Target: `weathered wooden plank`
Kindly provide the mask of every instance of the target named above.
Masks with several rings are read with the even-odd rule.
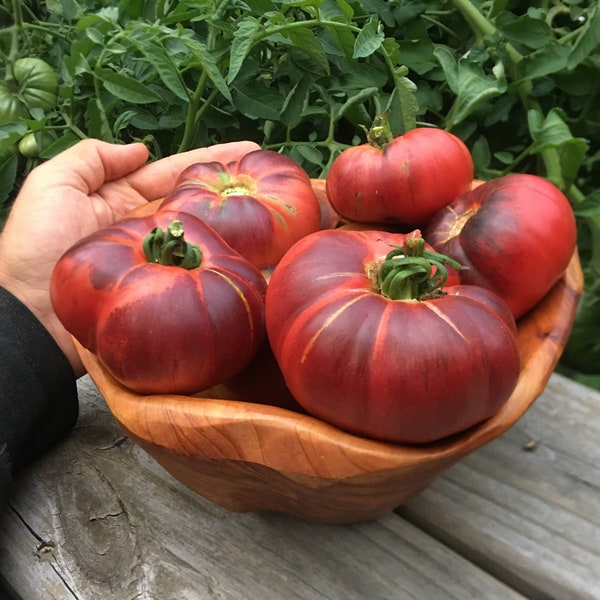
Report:
[[[507,433],[450,469],[424,492],[397,512],[531,598],[600,599],[600,395],[590,389],[554,374],[544,393],[521,420]]]
[[[82,412],[78,427],[68,439],[21,477],[10,507],[0,519],[0,572],[24,600],[152,599],[173,600],[273,598],[347,600],[406,598],[523,598],[513,590],[393,513],[374,522],[343,526],[317,524],[278,514],[236,514],[221,508],[184,488],[139,448],[124,438],[93,387],[85,379],[81,384]]]

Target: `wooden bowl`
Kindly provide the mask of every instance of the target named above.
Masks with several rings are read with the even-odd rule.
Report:
[[[175,478],[197,493],[232,511],[280,511],[311,520],[333,523],[348,523],[374,519],[394,509],[424,489],[447,468],[509,429],[524,413],[545,388],[566,343],[583,286],[583,277],[578,256],[575,252],[564,275],[541,302],[518,322],[518,341],[522,356],[522,369],[516,388],[507,403],[495,416],[460,434],[433,444],[412,446],[383,443],[351,435],[301,412],[287,389],[267,347],[244,374],[203,394],[208,397],[166,395],[145,396],[130,392],[111,377],[95,356],[78,345],[78,350],[89,374],[103,395],[111,412],[127,435],[154,458]]]

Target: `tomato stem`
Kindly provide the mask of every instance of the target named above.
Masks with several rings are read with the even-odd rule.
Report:
[[[406,239],[403,246],[396,247],[387,254],[378,271],[378,281],[380,290],[383,295],[393,300],[421,300],[431,298],[442,294],[442,289],[448,278],[448,271],[446,265],[459,269],[463,268],[458,262],[444,255],[425,249],[425,242],[423,238],[415,236]]]
[[[367,133],[367,140],[370,145],[379,149],[383,150],[387,144],[393,140],[394,136],[393,136],[389,122],[389,111],[385,111],[375,116],[371,126]]]
[[[190,270],[200,266],[202,259],[202,253],[198,245],[192,243],[188,243],[184,238],[184,231],[182,223],[177,220],[173,220],[168,226],[166,230],[156,227],[145,237],[143,244],[143,248],[148,262],[156,263],[167,266],[177,266]]]

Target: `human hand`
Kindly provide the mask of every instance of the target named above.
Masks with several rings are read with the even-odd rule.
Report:
[[[64,328],[54,313],[49,294],[49,282],[54,265],[66,250],[81,238],[120,219],[133,209],[147,202],[163,197],[174,187],[176,178],[183,169],[193,163],[214,160],[226,162],[237,159],[260,146],[252,142],[236,142],[198,149],[178,154],[147,164],[148,150],[143,144],[116,145],[88,138],[35,168],[26,179],[14,203],[0,238],[0,284],[28,306],[55,339],[69,360],[77,377],[85,372],[68,332]]]

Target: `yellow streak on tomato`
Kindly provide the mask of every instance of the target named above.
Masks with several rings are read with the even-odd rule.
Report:
[[[354,298],[342,306],[328,317],[323,324],[313,335],[305,347],[300,360],[301,364],[305,362],[315,343],[323,331],[348,308],[356,302],[363,299],[368,294],[364,294]]]
[[[464,335],[452,321],[441,311],[431,302],[428,302],[424,305],[430,310],[436,314],[440,318],[464,340],[468,339]]]
[[[254,323],[252,317],[252,313],[247,299],[239,286],[235,284],[233,280],[221,272],[213,269],[207,269],[223,279],[235,290],[238,296],[241,300],[244,306],[247,316],[249,326],[252,337],[254,337]]]

